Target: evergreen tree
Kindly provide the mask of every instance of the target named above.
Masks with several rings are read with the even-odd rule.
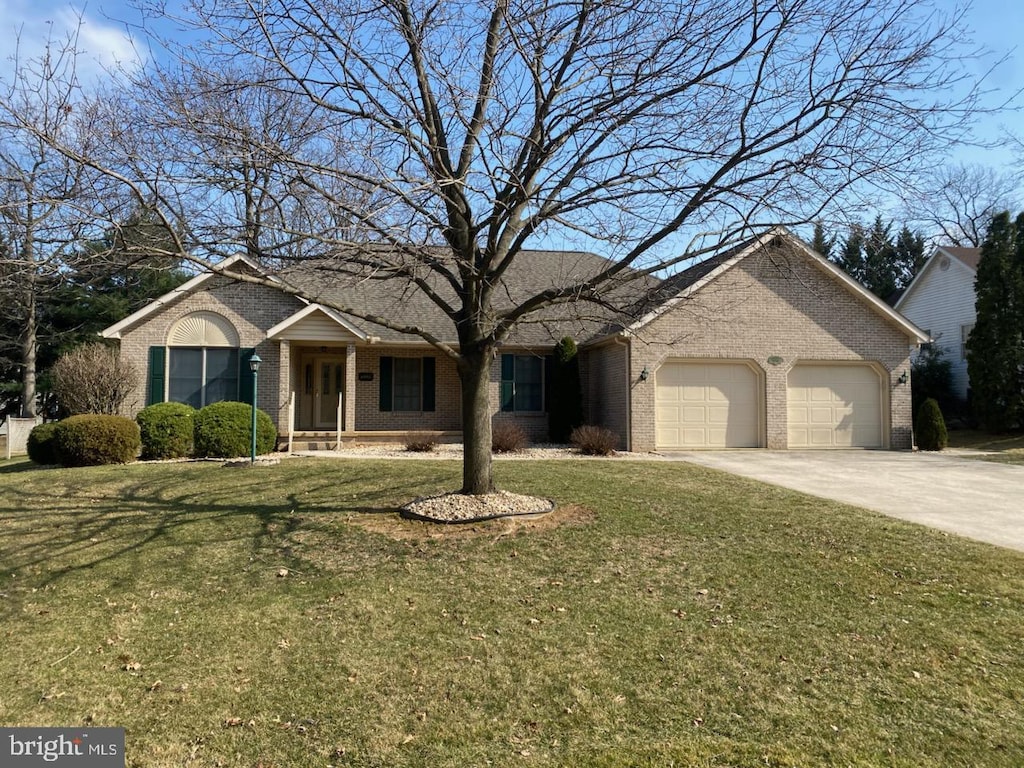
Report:
[[[843,241],[841,249],[834,259],[835,263],[839,265],[845,272],[859,282],[863,282],[865,271],[864,247],[865,235],[862,225],[852,224],[847,239]]]
[[[833,250],[837,241],[837,236],[833,235],[830,237],[825,234],[824,226],[820,221],[815,223],[811,246],[814,251],[826,259],[832,260],[833,254]]]
[[[895,250],[890,238],[890,226],[884,224],[880,214],[875,220],[863,243],[864,259],[863,257],[864,271],[860,281],[875,295],[887,301],[891,299],[897,288],[894,268]]]
[[[993,218],[982,246],[975,282],[976,302],[976,323],[968,341],[967,357],[974,412],[987,429],[997,430],[1021,426],[1024,422],[1024,345],[1022,341],[1022,324],[1024,317],[1024,214],[1013,223],[1008,212],[1003,212]]]
[[[895,280],[897,289],[901,292],[906,289],[923,266],[926,259],[926,247],[925,238],[920,233],[911,231],[905,224],[897,236],[894,245]]]

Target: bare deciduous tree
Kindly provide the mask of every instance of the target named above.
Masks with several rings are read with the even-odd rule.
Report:
[[[980,248],[991,220],[998,212],[1018,210],[1024,174],[1010,169],[1000,170],[976,164],[962,164],[950,166],[939,166],[916,191],[916,199],[910,203],[910,217],[932,232],[940,244],[967,247]]]
[[[76,111],[75,38],[73,34],[62,41],[51,41],[37,60],[15,61],[15,71],[10,83],[0,83],[0,312],[7,324],[17,332],[16,348],[11,356],[21,368],[21,415],[36,416],[39,311],[41,296],[56,286],[91,215],[84,213],[89,168],[72,157],[89,154],[91,149]]]
[[[51,368],[52,388],[61,409],[66,415],[87,414],[119,415],[123,405],[139,384],[139,373],[131,364],[123,360],[116,349],[98,342],[83,345],[63,354]]]
[[[465,454],[462,491],[475,494],[492,490],[488,373],[497,350],[518,325],[556,307],[625,309],[623,282],[664,271],[705,250],[775,225],[811,222],[843,193],[866,184],[891,190],[913,164],[957,137],[976,103],[962,64],[968,52],[958,21],[912,0],[802,0],[761,3],[732,0],[538,3],[533,0],[268,0],[260,4],[227,0],[216,4],[194,2],[181,22],[199,31],[200,45],[171,48],[187,81],[208,83],[216,113],[182,100],[153,100],[178,73],[151,70],[138,86],[154,124],[171,119],[173,131],[145,135],[147,163],[138,148],[92,158],[166,217],[169,230],[182,233],[181,250],[216,270],[219,257],[242,244],[258,259],[310,258],[305,270],[320,274],[320,282],[394,280],[396,297],[413,290],[426,296],[452,321],[449,335],[346,305],[299,282],[277,282],[275,286],[428,342],[455,360],[461,381]],[[504,281],[525,249],[555,246],[594,249],[609,260],[525,295],[510,296]],[[97,105],[97,120],[121,125],[125,136],[147,110],[101,115],[109,101]],[[302,117],[301,129],[282,119],[262,120],[276,102]]]

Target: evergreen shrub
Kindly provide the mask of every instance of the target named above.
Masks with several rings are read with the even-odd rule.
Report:
[[[136,459],[141,445],[139,427],[132,419],[116,415],[84,414],[70,417],[57,423],[54,435],[57,459],[65,466],[72,467],[131,463]]]
[[[930,397],[921,406],[918,412],[917,425],[917,440],[919,449],[927,451],[940,451],[948,445],[948,437],[945,423],[938,402]]]
[[[32,462],[43,465],[54,465],[59,463],[54,435],[58,422],[50,422],[37,425],[31,431],[27,440],[27,453]]]
[[[229,458],[249,456],[251,449],[251,419],[252,407],[244,402],[223,401],[206,406],[196,413],[193,436],[195,457]],[[257,409],[256,452],[260,455],[272,452],[276,448],[277,430],[269,415]]]
[[[140,429],[143,459],[159,459],[182,458],[191,455],[193,442],[195,409],[185,403],[166,402],[152,405],[143,410],[135,417]]]

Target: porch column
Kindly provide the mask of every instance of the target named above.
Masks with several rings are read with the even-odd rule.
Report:
[[[348,344],[346,348],[345,379],[344,404],[344,432],[354,432],[356,428],[356,419],[357,361],[356,348],[355,344]]]
[[[278,411],[276,420],[279,434],[286,435],[289,427],[289,404],[292,390],[290,352],[290,342],[282,339],[279,343],[279,379],[278,390],[279,396]]]

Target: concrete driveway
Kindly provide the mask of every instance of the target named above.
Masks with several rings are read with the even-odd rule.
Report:
[[[963,453],[919,453],[855,450],[843,451],[723,451],[672,453],[664,457],[710,467],[818,496],[839,501],[997,545],[1024,551],[1024,466],[1006,465],[969,458]]]

